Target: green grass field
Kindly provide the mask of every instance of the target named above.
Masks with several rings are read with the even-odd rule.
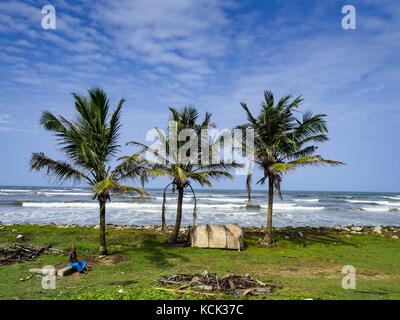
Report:
[[[257,297],[264,299],[400,299],[400,240],[376,235],[346,235],[332,229],[289,229],[279,230],[276,234],[276,245],[272,247],[258,247],[257,242],[262,235],[255,231],[245,231],[245,248],[242,252],[233,251],[171,246],[165,245],[165,236],[153,230],[141,230],[108,228],[108,244],[110,253],[118,263],[94,263],[90,272],[57,279],[57,288],[53,290],[42,290],[40,277],[36,276],[28,280],[20,281],[30,275],[28,269],[50,265],[58,267],[66,265],[67,257],[45,254],[31,262],[4,266],[0,266],[0,299],[207,299],[236,299],[241,298],[220,295],[208,296],[197,293],[185,294],[161,291],[156,280],[162,276],[180,273],[200,273],[204,271],[215,272],[222,276],[229,273],[248,274],[261,280],[281,284],[282,288],[273,293]],[[15,244],[16,234],[26,235],[26,245],[45,245],[50,244],[55,248],[70,250],[72,243],[76,244],[80,258],[95,258],[98,247],[98,231],[92,227],[59,228],[55,226],[16,226],[0,226],[0,246]],[[345,290],[341,288],[342,275],[341,270],[344,265],[353,265],[357,272],[357,286],[355,290]],[[302,230],[304,238],[296,233]],[[290,235],[289,240],[284,237]]]

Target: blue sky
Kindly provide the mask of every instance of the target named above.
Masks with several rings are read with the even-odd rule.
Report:
[[[41,174],[29,172],[28,162],[31,151],[42,151],[57,158],[61,156],[55,149],[54,139],[37,124],[41,113],[45,109],[70,117],[73,111],[71,92],[85,93],[86,89],[99,86],[106,90],[114,104],[121,97],[126,98],[121,143],[135,139],[144,141],[146,132],[155,126],[166,127],[169,106],[195,105],[202,111],[211,111],[219,128],[231,127],[245,121],[239,102],[244,100],[256,112],[265,89],[271,89],[277,97],[288,94],[304,96],[304,108],[327,114],[331,140],[320,147],[320,153],[326,157],[345,161],[348,166],[340,168],[312,168],[302,169],[287,176],[282,188],[289,190],[321,190],[400,191],[399,157],[400,91],[400,2],[395,0],[321,1],[296,0],[246,1],[179,0],[163,1],[147,0],[95,1],[1,1],[0,6],[0,148],[1,152],[0,185],[49,185]],[[51,3],[57,12],[57,30],[44,30],[41,26],[41,6]],[[341,29],[342,8],[346,3],[355,6],[357,14],[357,30]],[[219,188],[243,188],[243,178],[230,182],[216,184]],[[121,155],[130,153],[133,149],[123,149]]]

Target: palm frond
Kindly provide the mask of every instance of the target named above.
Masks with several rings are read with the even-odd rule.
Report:
[[[227,178],[231,180],[233,179],[233,175],[228,172],[223,170],[208,170],[210,171],[204,170],[205,171],[201,171],[193,172],[195,173],[189,175],[191,179],[194,176],[202,176],[208,179],[212,179],[217,181],[223,178]]]
[[[267,107],[272,107],[274,104],[274,96],[272,92],[268,90],[264,91],[264,97],[265,103]]]
[[[254,117],[250,111],[246,103],[240,102],[242,103],[240,103],[242,107],[245,111],[246,112],[248,121],[253,124],[256,124],[257,122],[256,118],[254,118]]]
[[[117,196],[121,196],[125,194],[139,194],[140,196],[147,195],[147,194],[144,190],[130,186],[124,185],[115,180],[110,177],[103,180],[96,183],[92,188],[93,193],[95,198],[102,197],[106,197],[108,198],[110,193],[111,193]]]
[[[45,111],[42,115],[40,120],[40,124],[42,125],[44,129],[48,131],[52,131],[58,133],[62,133],[66,132],[66,128],[60,120],[59,118],[58,118],[50,112],[49,111]]]
[[[140,142],[135,141],[131,141],[126,144],[127,145],[132,145],[137,146],[141,148],[140,154],[147,152],[149,153],[156,158],[159,163],[163,164],[167,163],[167,161],[166,157],[157,150]]]
[[[285,163],[277,163],[273,164],[270,166],[271,172],[276,173],[280,173],[284,174],[299,167],[304,166],[314,165],[315,166],[325,166],[323,165],[337,166],[344,165],[344,163],[339,161],[333,160],[323,159],[321,156],[317,155],[312,155],[314,156],[310,156],[299,158],[295,160]]]
[[[223,162],[220,163],[200,165],[195,169],[192,171],[195,172],[206,170],[223,170],[228,171],[234,169],[242,168],[245,166],[242,164],[240,164],[236,162],[227,163]]]
[[[120,134],[119,132],[121,127],[121,122],[120,120],[122,107],[125,101],[124,99],[121,99],[118,104],[117,107],[111,116],[109,124],[109,129],[107,145],[107,149],[106,151],[108,156],[114,156],[118,150],[120,146],[118,143],[118,141]]]
[[[190,176],[190,178],[191,180],[196,182],[202,186],[206,186],[211,187],[212,185],[210,181],[206,175],[203,175],[199,173],[192,173]]]
[[[176,177],[179,178],[179,179],[183,184],[186,183],[186,182],[188,178],[187,174],[180,166],[176,166],[175,168],[176,172]]]
[[[75,183],[79,183],[83,180],[87,180],[89,183],[93,183],[93,181],[87,177],[84,173],[77,169],[72,167],[70,164],[64,161],[57,161],[50,158],[46,156],[42,153],[33,153],[30,162],[31,170],[35,171],[39,171],[44,170],[49,178],[57,181],[61,183],[71,180]]]
[[[121,161],[110,174],[110,176],[117,180],[122,180],[128,178],[134,179],[142,176],[146,174],[146,170],[150,164],[143,158],[138,154],[132,154],[134,155],[119,158],[118,160]]]

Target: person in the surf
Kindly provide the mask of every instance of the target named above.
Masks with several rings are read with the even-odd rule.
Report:
[[[88,268],[86,260],[79,260],[77,256],[76,250],[76,246],[74,244],[73,248],[70,253],[69,258],[69,265],[75,269],[77,271],[81,273],[88,270]]]

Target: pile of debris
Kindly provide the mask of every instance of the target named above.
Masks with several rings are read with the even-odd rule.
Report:
[[[9,265],[15,263],[21,263],[34,260],[42,253],[57,254],[61,254],[62,255],[66,253],[61,250],[51,248],[51,246],[35,247],[31,247],[19,245],[15,245],[14,247],[0,247],[0,265]]]
[[[158,282],[163,285],[171,285],[178,286],[174,291],[179,291],[185,289],[197,289],[202,291],[222,293],[247,296],[247,295],[271,293],[276,289],[282,286],[278,284],[268,284],[253,278],[248,275],[240,276],[229,274],[223,277],[219,278],[216,273],[209,273],[206,271],[201,274],[194,275],[186,274],[179,274],[161,278]]]

